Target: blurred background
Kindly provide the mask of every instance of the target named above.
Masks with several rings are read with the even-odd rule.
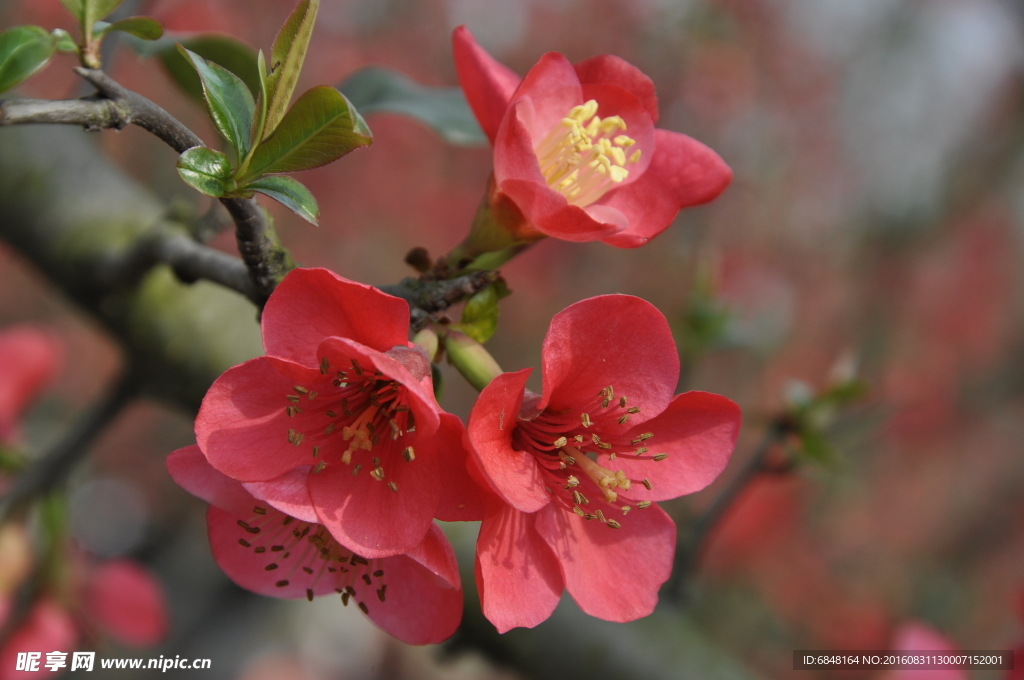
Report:
[[[855,366],[867,395],[831,422],[826,452],[791,452],[799,464],[786,473],[761,475],[744,490],[711,534],[678,603],[643,622],[594,629],[592,660],[634,653],[682,678],[870,677],[791,670],[793,649],[889,649],[907,624],[925,624],[960,649],[1008,649],[1024,643],[1024,115],[1024,7],[1008,0],[324,0],[300,87],[340,83],[357,68],[373,64],[394,68],[427,85],[456,86],[450,29],[464,23],[494,56],[522,74],[547,50],[576,61],[598,53],[618,54],[648,74],[657,86],[662,127],[690,134],[719,152],[736,172],[733,184],[714,204],[682,213],[676,224],[647,247],[625,252],[597,243],[541,242],[501,270],[514,294],[502,302],[500,328],[488,347],[506,370],[539,365],[540,343],[552,315],[581,298],[615,292],[639,295],[659,306],[676,328],[684,369],[680,387],[726,394],[744,409],[744,429],[731,465],[711,489],[665,504],[685,537],[693,521],[746,462],[773,416]],[[531,665],[490,656],[470,638],[444,648],[412,648],[393,641],[333,599],[278,603],[231,587],[208,556],[202,504],[175,486],[164,471],[164,455],[193,441],[190,412],[143,400],[126,410],[102,437],[72,483],[73,532],[82,547],[99,558],[131,556],[153,568],[169,597],[170,637],[149,655],[210,657],[211,671],[178,671],[182,677],[318,680],[369,678],[530,678],[557,664],[556,651],[520,630],[506,635],[506,644],[537,651]],[[368,118],[375,144],[301,178],[321,201],[321,227],[314,228],[267,200],[284,242],[302,265],[328,267],[350,279],[385,285],[412,274],[402,258],[415,245],[441,255],[463,238],[490,173],[490,149],[452,147],[419,122],[383,113]],[[27,454],[44,450],[111,380],[122,360],[116,342],[12,249],[0,242],[0,328],[26,322],[49,329],[64,346],[63,368],[25,420]],[[158,17],[170,31],[223,31],[266,50],[293,4],[290,0],[155,0],[136,3],[134,12]],[[173,152],[143,131],[133,128],[97,136],[105,154],[164,201],[206,210],[206,202],[176,177]],[[121,47],[107,63],[113,77],[159,103],[211,143],[216,135],[203,110],[181,95],[157,63]],[[0,0],[0,29],[25,23],[75,30],[58,0]],[[61,57],[19,91],[26,96],[61,98],[83,94],[70,57]],[[475,393],[447,368],[444,408],[466,417]],[[566,598],[552,622],[533,631],[551,637],[581,617]],[[473,526],[452,530],[465,566],[471,565]],[[121,648],[98,642],[90,648],[112,657]],[[225,234],[216,244],[233,253],[233,238]]]

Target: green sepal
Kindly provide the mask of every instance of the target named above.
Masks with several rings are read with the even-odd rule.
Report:
[[[179,174],[185,183],[206,195],[218,198],[224,196],[232,189],[231,182],[232,168],[229,158],[221,152],[205,147],[195,147],[185,151],[179,158],[176,166]]]
[[[240,158],[249,153],[250,135],[255,113],[255,103],[249,90],[240,78],[218,65],[179,45],[178,48],[194,67],[200,78],[208,111],[219,132],[237,151]]]
[[[269,196],[294,212],[308,222],[316,226],[318,225],[319,207],[315,198],[306,186],[293,178],[281,176],[267,176],[247,184],[242,188],[245,190],[258,192]]]
[[[473,295],[466,303],[459,323],[455,327],[478,342],[485,343],[493,336],[497,328],[499,317],[499,300],[508,295],[509,291],[503,282],[499,280]]]
[[[320,86],[307,91],[294,104],[273,134],[262,141],[254,150],[248,167],[239,179],[239,184],[249,184],[252,178],[268,174],[304,171],[328,164],[355,149],[372,143],[372,134],[360,115],[338,91],[330,87]]]
[[[288,18],[276,37],[271,51],[270,70],[265,82],[268,95],[268,112],[263,137],[269,137],[284,118],[296,86],[305,58],[319,6],[319,0],[302,0]]]
[[[56,50],[58,39],[43,28],[36,26],[19,26],[0,33],[0,93],[18,85],[45,66]]]
[[[415,82],[399,72],[379,67],[367,67],[354,72],[338,87],[365,117],[380,112],[403,114],[428,125],[448,143],[457,146],[486,146],[488,142],[459,87],[428,87]]]

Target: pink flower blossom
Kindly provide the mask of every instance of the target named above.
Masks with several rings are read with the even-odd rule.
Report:
[[[59,367],[62,354],[60,345],[52,336],[41,330],[28,326],[19,326],[0,331],[0,443],[12,444],[17,438],[19,422],[25,410],[41,389],[51,382]]]
[[[317,520],[318,515],[305,484],[305,471],[291,470],[272,483],[240,483],[213,469],[196,445],[174,451],[166,461],[171,476],[188,491],[210,503],[207,520],[211,549],[219,567],[239,586],[266,596],[296,598],[338,593],[344,605],[354,604],[377,625],[397,638],[411,644],[438,643],[451,635],[461,620],[462,593],[455,555],[440,529],[433,523],[420,543],[406,554],[370,559],[341,545]],[[270,488],[274,502],[258,500],[267,496]]]
[[[267,354],[226,371],[209,389],[195,424],[198,445],[214,468],[240,482],[264,482],[251,493],[275,507],[277,494],[290,494],[296,479],[305,480],[316,516],[309,520],[325,526],[337,541],[368,558],[404,554],[420,545],[432,526],[432,518],[455,520],[479,519],[476,487],[467,474],[463,426],[457,417],[442,412],[433,395],[429,360],[408,342],[409,308],[406,302],[366,285],[351,282],[323,269],[292,270],[270,297],[262,316],[262,335]]]
[[[632,296],[611,295],[584,300],[555,315],[542,347],[543,396],[524,390],[530,370],[502,374],[484,389],[472,411],[468,430],[479,472],[496,491],[478,538],[476,572],[484,613],[501,632],[516,626],[534,626],[549,616],[566,588],[585,612],[610,621],[629,621],[649,614],[656,604],[658,588],[669,578],[675,549],[676,525],[655,502],[702,490],[723,470],[734,447],[741,420],[739,408],[726,398],[699,391],[672,396],[679,376],[678,354],[666,319],[653,305]]]
[[[683,134],[655,128],[659,115],[654,83],[637,68],[616,56],[600,55],[572,65],[562,54],[547,52],[522,79],[483,50],[465,27],[458,27],[453,36],[455,63],[462,89],[480,125],[494,146],[494,174],[489,201],[502,226],[524,242],[545,235],[572,241],[599,240],[622,249],[641,246],[668,227],[680,209],[709,202],[719,195],[731,181],[732,171],[713,150]]]

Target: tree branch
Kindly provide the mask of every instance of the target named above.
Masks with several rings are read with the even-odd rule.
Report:
[[[93,405],[77,420],[57,443],[39,459],[29,464],[17,478],[12,488],[0,500],[0,517],[5,517],[29,500],[45,493],[64,480],[76,464],[85,454],[94,439],[138,392],[139,387],[129,371],[120,381],[116,388],[98,403]]]
[[[87,130],[122,129],[130,124],[137,125],[159,138],[179,154],[191,148],[204,145],[202,140],[184,125],[159,106],[141,95],[122,86],[100,70],[76,68],[75,72],[98,89],[98,95],[77,100],[60,101],[14,100],[0,102],[0,126],[39,123],[80,125]],[[248,296],[261,308],[280,280],[293,265],[287,254],[278,242],[262,211],[253,199],[221,198],[222,202],[235,222],[238,247],[252,282]]]

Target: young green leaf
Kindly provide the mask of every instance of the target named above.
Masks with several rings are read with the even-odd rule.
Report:
[[[352,74],[339,88],[365,117],[378,112],[398,113],[415,119],[429,126],[447,142],[457,146],[486,146],[488,142],[468,105],[460,88],[454,87],[428,87],[415,82],[398,72],[378,67],[367,67]]]
[[[138,16],[128,18],[109,24],[98,22],[94,25],[95,35],[99,36],[111,32],[117,31],[126,33],[147,41],[157,40],[163,36],[163,25],[155,19],[148,17]]]
[[[84,5],[84,0],[60,0],[65,9],[77,20],[81,22],[83,17]]]
[[[254,146],[264,138],[263,132],[265,128],[268,111],[268,93],[266,85],[267,77],[267,69],[266,62],[263,51],[259,50],[257,57],[257,66],[259,73],[260,90],[256,102],[256,112],[253,126],[250,137],[251,146]]]
[[[52,31],[51,35],[55,42],[55,50],[64,53],[77,53],[79,49],[78,45],[66,30],[57,28]]]
[[[499,301],[503,290],[507,296],[507,290],[502,283],[500,289],[493,283],[470,297],[463,310],[460,322],[456,328],[480,343],[486,343],[494,334],[497,327],[499,315]]]
[[[94,22],[103,19],[110,14],[122,4],[123,0],[83,0],[81,4],[83,5],[90,19]]]
[[[179,41],[181,45],[210,62],[215,63],[241,78],[255,98],[260,92],[260,79],[256,63],[256,53],[247,45],[228,36],[213,34],[207,34]],[[155,45],[128,39],[127,42],[138,50],[146,57],[153,53],[149,50],[154,49],[162,64],[176,85],[195,100],[202,103],[204,99],[202,86],[197,74],[187,58],[182,55],[174,42],[164,39]]]
[[[262,193],[279,202],[313,225],[318,225],[319,207],[316,200],[310,191],[302,184],[293,178],[281,176],[269,176],[257,180],[245,186],[244,189]]]
[[[248,154],[250,136],[255,110],[255,103],[250,92],[242,80],[222,67],[205,59],[183,47],[179,47],[182,53],[191,63],[200,77],[208,110],[218,130],[237,151],[240,159]]]
[[[19,26],[0,33],[0,92],[13,88],[22,82],[45,65],[55,52],[57,39],[44,29],[36,26]]]
[[[204,147],[195,147],[185,151],[179,158],[177,165],[178,172],[185,183],[204,194],[214,197],[224,196],[227,191],[227,183],[232,173],[231,163],[226,155],[218,151]]]
[[[338,91],[330,87],[320,86],[305,92],[287,113],[275,132],[260,143],[254,150],[249,167],[244,172],[244,178],[239,178],[239,183],[247,183],[248,179],[270,174],[302,171],[328,164],[355,149],[372,144],[372,134],[360,115]]]
[[[271,52],[270,71],[266,82],[268,94],[268,114],[264,132],[264,139],[271,134],[284,117],[298,80],[305,58],[319,6],[319,0],[301,0],[276,37]]]

